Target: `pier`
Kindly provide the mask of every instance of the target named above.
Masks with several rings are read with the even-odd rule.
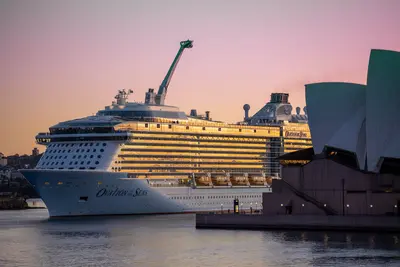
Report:
[[[253,230],[295,230],[318,231],[340,231],[363,232],[400,232],[400,217],[394,216],[331,216],[309,215],[255,215],[233,214],[196,214],[196,228],[201,229],[230,229]]]

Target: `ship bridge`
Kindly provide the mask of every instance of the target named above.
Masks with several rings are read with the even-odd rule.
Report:
[[[124,120],[137,120],[141,121],[150,120],[157,118],[172,119],[187,120],[187,116],[184,112],[180,111],[178,107],[163,105],[152,104],[133,102],[128,102],[127,97],[134,91],[130,90],[126,91],[122,88],[115,97],[118,101],[111,102],[113,103],[97,113],[98,116],[114,116],[119,117]]]

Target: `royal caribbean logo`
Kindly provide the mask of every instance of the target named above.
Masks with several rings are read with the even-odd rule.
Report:
[[[297,132],[287,131],[285,133],[285,137],[288,138],[306,138],[307,136],[307,134],[301,131]]]
[[[148,192],[147,190],[142,190],[141,188],[133,189],[128,190],[122,189],[117,188],[112,190],[104,188],[102,188],[97,192],[96,197],[121,197],[125,196],[134,197],[146,196]]]

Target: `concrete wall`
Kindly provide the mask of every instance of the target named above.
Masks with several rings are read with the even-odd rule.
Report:
[[[263,195],[263,214],[274,215],[281,214],[285,214],[286,210],[285,211],[285,206],[289,200],[292,200],[293,207],[292,212],[293,215],[301,214],[318,215],[324,215],[325,213],[310,203],[305,201],[297,196],[292,194],[291,192],[286,192],[288,193],[274,194],[268,193]]]
[[[395,206],[400,198],[400,193],[380,193],[376,191],[383,191],[391,187],[393,191],[400,189],[400,177],[386,174],[384,175],[364,173],[342,165],[328,159],[317,159],[304,166],[284,166],[282,169],[282,176],[284,180],[299,190],[334,209],[340,214],[357,215],[382,215],[391,212],[397,213],[397,209]],[[280,180],[274,180],[272,184],[272,193],[264,194],[263,199],[263,213],[268,214],[284,214],[286,205],[289,199],[293,199],[293,214],[324,214],[321,210],[315,207],[310,203],[298,197]],[[303,169],[304,176],[302,173],[301,169]]]

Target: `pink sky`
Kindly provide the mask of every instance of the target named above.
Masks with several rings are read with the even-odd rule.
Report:
[[[135,94],[129,100],[143,101],[145,92],[149,88],[158,88],[179,47],[179,40],[194,39],[194,47],[184,53],[169,87],[166,104],[179,106],[186,113],[195,107],[200,113],[210,109],[212,118],[232,122],[240,121],[243,116],[242,106],[246,103],[251,105],[250,115],[254,113],[268,101],[272,92],[288,92],[293,106],[304,106],[304,84],[325,81],[346,81],[365,83],[370,49],[377,48],[400,51],[400,0],[373,1],[363,0],[310,1],[279,0],[241,1],[229,0],[137,1],[28,1],[11,0],[0,2],[0,81],[1,95],[0,99],[1,125],[0,151],[8,155],[16,153],[30,153],[35,144],[34,136],[60,121],[91,115],[112,102],[117,89],[132,88]]]

